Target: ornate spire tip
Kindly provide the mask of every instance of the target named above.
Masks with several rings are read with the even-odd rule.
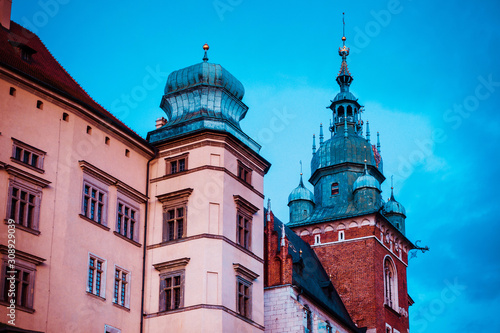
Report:
[[[209,46],[206,42],[203,46],[203,48],[205,52],[204,51],[204,56],[202,60],[205,62],[209,61],[208,60],[207,51],[209,50]]]

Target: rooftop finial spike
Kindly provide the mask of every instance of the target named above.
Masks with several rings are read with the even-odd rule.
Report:
[[[379,132],[377,132],[377,151],[380,155],[381,151],[381,148],[379,136]]]
[[[394,189],[393,184],[393,175],[391,175],[391,196],[390,200],[393,201],[395,201],[393,193],[393,187]]]
[[[313,143],[312,147],[313,155],[316,153],[316,147],[315,138],[315,134],[313,134]]]
[[[209,50],[209,46],[206,42],[203,46],[204,52],[204,56],[202,60],[205,62],[209,61],[208,60],[207,51]]]
[[[331,138],[333,138],[333,130],[334,132],[333,128],[332,121],[330,118],[330,124],[329,129],[331,133]]]
[[[339,47],[338,52],[342,59],[341,67],[336,79],[337,82],[341,88],[341,92],[347,92],[351,83],[353,79],[349,72],[347,65],[346,59],[349,54],[349,48],[345,44],[346,39],[345,34],[345,27],[344,12],[343,15],[343,35],[342,37],[343,47]]]
[[[364,166],[364,173],[367,174],[367,148],[368,147],[364,146],[365,153]]]
[[[324,136],[323,133],[323,127],[322,123],[320,123],[320,127],[319,142],[321,146],[323,143]]]
[[[366,127],[366,139],[368,142],[369,144],[370,142],[370,132],[369,125],[369,121],[367,121],[366,124],[367,124]]]
[[[346,39],[345,34],[345,23],[344,16],[345,18],[345,14],[343,11],[343,38],[342,36],[343,45],[345,48],[345,43]]]

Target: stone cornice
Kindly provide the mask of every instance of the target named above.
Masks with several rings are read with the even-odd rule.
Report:
[[[154,264],[153,265],[154,268],[159,271],[162,272],[174,269],[184,268],[189,262],[191,258],[183,257],[185,258],[176,259],[165,262]]]
[[[236,272],[236,273],[250,281],[252,281],[258,278],[259,276],[258,274],[252,271],[246,267],[238,263],[233,263],[233,267]]]

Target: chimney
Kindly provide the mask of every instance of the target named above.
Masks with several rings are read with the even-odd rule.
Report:
[[[11,12],[12,0],[0,0],[0,24],[5,28],[10,31]]]
[[[157,129],[165,125],[167,121],[164,117],[163,117],[156,119],[156,127]],[[1,1],[3,0],[0,0]]]

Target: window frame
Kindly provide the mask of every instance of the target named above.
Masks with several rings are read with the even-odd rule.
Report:
[[[236,225],[235,232],[236,230],[235,239],[237,244],[247,250],[252,251],[252,245],[253,223],[253,216],[259,209],[251,203],[242,197],[238,195],[233,195],[236,207]],[[241,233],[246,230],[248,230],[247,237],[243,237],[243,244],[242,241]],[[245,228],[245,223],[243,223],[243,229],[240,225],[241,220],[248,222],[248,228]]]
[[[97,224],[107,227],[108,207],[108,190],[98,182],[96,180],[89,177],[84,177],[82,185],[82,194],[81,209],[80,214],[87,219]],[[99,219],[99,212],[94,213],[94,217],[92,217],[91,212],[91,208],[88,202],[86,203],[87,200],[92,199],[92,194],[85,194],[86,186],[88,186],[90,190],[89,193],[91,193],[93,189],[103,194],[103,199],[99,200],[98,194],[96,203],[101,202],[102,204],[100,222]]]
[[[236,313],[246,318],[250,319],[252,316],[252,289],[253,284],[251,282],[240,276],[236,276]],[[243,292],[243,295],[240,291],[240,286],[249,293]],[[244,309],[241,309],[242,304],[241,299],[243,298]],[[244,301],[246,297],[246,302]]]
[[[107,260],[90,252],[88,253],[87,266],[86,293],[105,299],[106,293],[107,264]],[[100,273],[101,273],[99,289],[99,293],[97,293],[97,273],[99,272],[97,266],[97,262],[101,262],[101,266]],[[92,287],[91,289],[89,283],[90,281],[90,275],[92,269]],[[91,259],[95,260],[96,262],[92,268],[90,264]]]
[[[192,188],[187,188],[180,190],[156,196],[157,198],[162,204],[162,242],[168,242],[175,241],[179,239],[187,237],[188,217],[188,200],[193,190]],[[174,237],[173,239],[169,239],[167,231],[169,231],[167,227],[169,219],[167,219],[167,215],[170,210],[175,210],[176,215],[179,208],[183,208],[183,228],[182,237]],[[178,226],[176,223],[173,230],[178,232]],[[177,218],[174,219],[177,221]]]
[[[252,239],[252,220],[251,216],[242,211],[237,211],[237,218],[236,243],[246,249],[251,251]]]
[[[114,265],[113,286],[113,301],[112,299],[113,304],[129,309],[130,309],[130,300],[131,272],[121,267],[122,266]],[[123,274],[126,274],[125,281],[123,278]],[[116,287],[118,282],[118,288]],[[118,277],[116,276],[118,272]],[[125,287],[122,285],[125,284]]]
[[[33,232],[39,235],[39,226],[41,205],[42,193],[42,189],[36,185],[16,179],[10,179],[8,188],[6,218],[7,220],[11,219],[15,221],[16,225],[20,227],[23,230]],[[33,211],[31,214],[31,226],[28,226],[29,218],[29,197],[33,195]],[[16,189],[19,193],[14,215],[12,217],[14,189]],[[25,201],[25,213],[23,213],[23,224],[20,223],[19,215],[21,208],[21,202]],[[28,194],[28,205],[26,205],[26,201],[21,198],[23,192]]]
[[[44,163],[46,152],[23,142],[12,137],[13,144],[12,147],[12,152],[11,161],[27,167],[40,173],[44,173]],[[28,156],[28,162],[25,161],[25,156]],[[35,155],[36,157],[35,161],[32,160]]]
[[[250,185],[252,184],[252,174],[253,170],[244,164],[239,160],[237,160],[237,172],[236,174],[237,178]]]
[[[159,278],[159,312],[168,312],[184,308],[185,269],[184,269],[160,273]],[[172,279],[173,283],[176,277],[179,277],[179,283],[178,287],[179,291],[179,303],[177,307],[175,307],[175,294],[173,291],[171,294],[170,300],[167,300],[167,279]],[[177,289],[172,283],[171,290]],[[166,305],[171,304],[168,306]]]
[[[9,297],[8,292],[10,288],[7,278],[14,272],[20,272],[19,277],[23,276],[26,272],[28,275],[28,279],[26,288],[19,288],[19,284],[25,281],[16,278],[15,295],[16,299],[15,304],[16,308],[22,310],[29,312],[34,312],[34,300],[35,280],[36,270],[35,265],[23,261],[16,258],[15,261],[15,271],[10,268],[9,260],[4,256],[2,263],[0,295],[0,302],[11,305],[11,297]],[[24,298],[24,304],[20,304],[20,300],[22,303],[22,298]],[[29,294],[26,297],[24,294],[25,292]]]
[[[334,196],[339,195],[340,191],[339,184],[338,182],[333,182],[331,185],[331,196]]]
[[[184,172],[188,170],[188,161],[189,153],[183,153],[183,154],[170,157],[164,159],[165,163],[166,173],[164,174],[168,175],[179,174]],[[181,161],[185,161],[183,163],[184,166],[182,170],[180,170],[180,167]],[[175,170],[172,169],[175,164]]]
[[[187,211],[187,205],[183,204],[167,206],[163,206],[163,215],[162,238],[162,242],[168,242],[178,240],[186,237]],[[182,221],[182,232],[179,236],[179,222]],[[172,237],[170,237],[170,224],[174,225],[172,229],[173,233]],[[172,218],[168,217],[171,211],[175,212]],[[180,217],[178,214],[181,209],[183,214]]]
[[[140,210],[137,205],[131,205],[128,201],[124,200],[119,196],[117,200],[115,228],[116,232],[122,236],[126,238],[135,242],[139,242],[139,230],[140,214]],[[127,230],[123,233],[122,229],[125,229],[125,223],[120,223],[120,215],[128,218]],[[120,204],[124,207],[122,215],[120,213]],[[128,209],[129,213],[128,217],[124,212]],[[135,217],[132,220],[132,211]],[[133,224],[131,223],[133,220]]]
[[[398,299],[398,281],[397,270],[393,260],[389,255],[384,257],[383,266],[384,293],[384,304],[398,312],[400,312],[396,310],[399,308]]]

